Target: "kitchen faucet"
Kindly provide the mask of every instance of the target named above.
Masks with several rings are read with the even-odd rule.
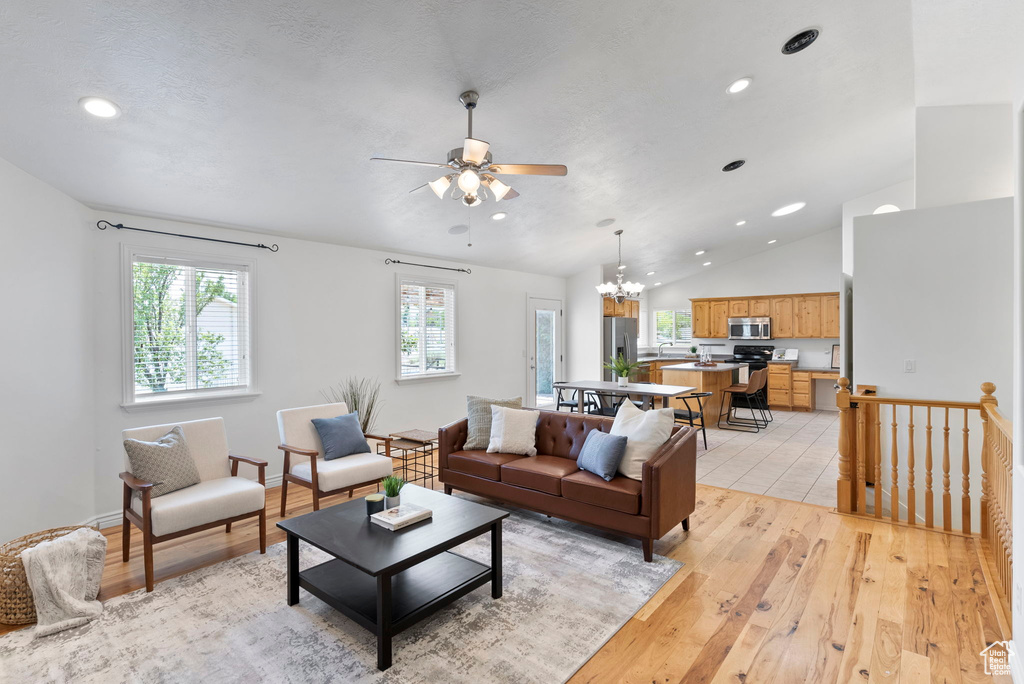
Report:
[[[671,342],[665,342],[667,343],[663,343],[659,344],[658,348],[658,352],[657,354],[658,358],[661,358],[662,354],[662,347],[666,345],[670,346],[674,346],[675,345]]]

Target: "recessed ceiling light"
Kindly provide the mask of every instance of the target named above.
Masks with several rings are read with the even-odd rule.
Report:
[[[615,223],[616,219],[612,218],[606,218],[596,223],[596,226],[602,228],[607,227]]]
[[[745,164],[745,160],[740,159],[731,162],[722,167],[722,172],[729,172],[734,171],[740,168]]]
[[[695,255],[699,256],[704,254],[705,252],[705,250],[700,250],[696,252],[695,251]]]
[[[708,262],[704,262],[703,265],[704,267],[711,265],[711,263],[709,260]]]
[[[657,282],[653,285],[654,287],[659,286],[663,284],[661,282]]]
[[[79,100],[79,104],[86,111],[94,116],[101,118],[117,118],[120,114],[120,109],[116,104],[109,100],[98,97],[84,97]]]
[[[498,221],[502,220],[507,217],[507,213],[505,212],[497,212],[493,214],[492,213],[491,217],[493,220]]]
[[[453,225],[448,229],[448,233],[453,235],[457,235],[465,233],[469,230],[469,226],[462,224],[457,225]]]
[[[734,225],[738,226],[742,226],[746,224],[746,221],[744,220],[740,220]]]
[[[818,38],[820,33],[818,29],[811,28],[800,32],[793,36],[785,42],[782,48],[782,53],[786,55],[794,54],[807,48]]]
[[[651,276],[655,274],[655,271],[654,271],[647,272],[646,276]]]
[[[728,86],[727,91],[730,94],[736,94],[746,89],[752,82],[752,77],[744,77],[735,81]]]
[[[769,245],[772,244],[776,243],[778,241],[775,239],[773,239],[769,241],[768,242]]]
[[[901,210],[898,206],[891,204],[883,204],[874,210],[873,214],[880,214],[898,212]]]
[[[794,213],[800,210],[806,206],[806,202],[797,202],[792,204],[786,205],[774,211],[771,215],[774,217],[780,217]]]

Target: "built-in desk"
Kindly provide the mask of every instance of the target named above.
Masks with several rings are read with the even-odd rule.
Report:
[[[815,387],[815,380],[830,380],[834,382],[838,380],[840,374],[836,370],[817,368],[802,368],[792,361],[771,361],[768,366],[769,372],[768,383],[769,403],[773,409],[807,411],[814,410],[816,406]]]

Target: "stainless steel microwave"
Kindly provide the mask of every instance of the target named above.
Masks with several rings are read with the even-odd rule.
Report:
[[[752,317],[750,318],[728,318],[729,339],[738,340],[771,340],[771,319],[768,317]]]

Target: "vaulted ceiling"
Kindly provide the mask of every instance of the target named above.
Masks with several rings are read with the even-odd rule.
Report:
[[[631,279],[668,281],[695,272],[706,258],[721,264],[840,224],[842,202],[912,176],[915,40],[911,0],[625,3],[618,0],[409,2],[302,0],[193,0],[186,2],[76,2],[72,0],[9,0],[0,6],[0,86],[6,103],[0,112],[0,155],[90,206],[565,276],[615,257],[614,228],[624,228],[624,258]],[[567,164],[568,177],[507,177],[522,197],[471,209],[413,188],[440,175],[436,170],[368,161],[372,155],[443,162],[465,135],[465,115],[457,95],[470,87],[480,92],[474,133],[489,142],[496,162]],[[85,115],[76,102],[87,94],[108,97],[123,108],[120,118],[105,121]],[[783,41],[806,27],[820,27],[822,36],[808,50],[786,57],[780,52]],[[805,210],[784,218],[770,218],[772,210],[795,201],[808,202]],[[729,82],[752,75],[754,85],[736,96],[725,93]],[[945,30],[939,14],[930,13],[928,37]],[[736,158],[748,160],[742,170],[723,174],[720,167]],[[472,225],[472,247],[449,227]],[[499,209],[509,213],[501,223],[488,218]],[[615,227],[594,226],[613,216]]]

